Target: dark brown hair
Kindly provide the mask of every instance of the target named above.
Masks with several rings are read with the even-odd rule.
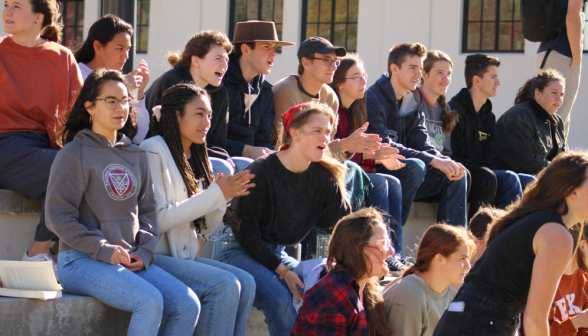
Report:
[[[130,93],[127,85],[121,72],[103,69],[98,69],[90,74],[86,79],[82,88],[78,96],[71,109],[67,114],[65,123],[57,133],[56,137],[58,145],[62,147],[73,140],[77,133],[84,129],[92,129],[92,124],[90,121],[90,115],[85,106],[85,102],[92,102],[93,106],[96,98],[101,94],[103,85],[109,81],[115,81],[123,83],[127,89],[127,93],[130,98]],[[137,133],[135,112],[131,101],[129,104],[129,116],[123,128],[118,131],[132,139]]]
[[[582,240],[586,240],[588,236],[588,225],[585,223],[579,223],[570,228],[569,230],[573,238],[574,242],[574,246],[576,250],[576,261],[580,269],[584,272],[588,273],[588,267],[581,251],[579,251],[579,245]]]
[[[249,42],[245,43],[238,43],[234,45],[233,49],[233,53],[236,55],[237,59],[240,59],[243,54],[241,49],[244,44],[248,46],[251,50],[254,50],[256,46],[256,42]]]
[[[437,100],[437,103],[441,106],[443,110],[441,115],[441,119],[443,123],[443,131],[446,133],[451,133],[452,129],[454,128],[458,121],[458,113],[454,111],[450,111],[447,104],[445,95],[440,95]],[[444,61],[449,63],[452,69],[453,67],[453,63],[448,55],[441,51],[437,50],[429,51],[428,50],[426,59],[424,60],[423,71],[429,75],[431,70],[438,61]],[[424,83],[424,76],[422,80]]]
[[[226,35],[218,31],[210,30],[204,30],[191,37],[186,44],[184,51],[180,53],[178,52],[168,52],[167,57],[169,63],[174,67],[179,63],[190,69],[192,57],[193,55],[201,59],[207,55],[213,45],[221,46],[227,53],[231,53],[233,47]]]
[[[373,208],[365,208],[344,217],[335,225],[328,247],[327,270],[331,272],[346,271],[352,274],[357,281],[368,277],[372,273],[370,261],[363,251],[367,245],[366,243],[375,232],[375,226],[384,222],[382,214]],[[388,324],[385,314],[383,300],[382,296],[378,289],[378,285],[374,277],[370,277],[363,290],[363,303],[365,308],[369,331],[369,336],[378,336],[391,335],[393,331]]]
[[[348,53],[347,55],[340,59],[341,62],[336,71],[333,78],[333,82],[328,85],[335,91],[341,103],[341,98],[339,92],[339,86],[347,80],[347,73],[350,68],[355,65],[363,62],[356,53]],[[354,131],[363,125],[367,120],[366,93],[363,98],[354,101],[349,108],[350,121],[350,129]]]
[[[405,61],[407,57],[417,56],[423,58],[425,58],[427,51],[426,47],[419,43],[415,43],[411,44],[407,43],[403,43],[394,46],[390,49],[388,57],[388,72],[389,76],[393,76],[392,75],[390,68],[392,64],[396,65],[400,68]]]
[[[304,73],[304,66],[302,65],[302,61],[300,61],[298,67],[298,74],[301,75]],[[311,53],[311,54],[305,56],[302,58],[306,58],[311,60],[315,57],[315,53]]]
[[[83,44],[76,49],[74,53],[77,63],[87,63],[93,60],[95,56],[94,41],[97,41],[105,47],[118,33],[124,33],[132,36],[133,32],[133,27],[128,23],[116,16],[111,14],[107,14],[92,24],[87,37]]]
[[[588,159],[588,152],[576,150],[561,153],[544,169],[537,175],[537,180],[529,184],[526,188],[522,200],[520,198],[508,207],[505,215],[500,218],[493,224],[489,237],[488,244],[490,244],[499,233],[517,221],[531,213],[539,210],[548,209],[558,212],[562,216],[568,213],[568,208],[565,198],[572,192],[583,184],[587,177]]]
[[[470,220],[468,228],[473,235],[479,240],[483,240],[489,228],[491,228],[491,224],[503,215],[505,214],[505,210],[495,208],[488,206],[481,206],[477,212]]]
[[[331,108],[325,104],[312,102],[303,108],[294,116],[289,129],[300,129],[306,124],[312,115],[316,114],[326,116],[333,126],[335,119],[335,115]],[[328,149],[319,164],[329,171],[332,174],[336,181],[344,198],[348,197],[345,184],[345,178],[348,170],[346,166],[333,158],[332,155]],[[283,145],[290,145],[292,140],[291,135],[284,131],[284,126],[280,123],[278,134],[278,140],[276,144],[275,149],[279,151]]]
[[[465,64],[465,77],[467,89],[471,89],[473,85],[473,77],[476,76],[483,78],[484,74],[488,71],[488,66],[493,66],[500,67],[500,60],[494,57],[482,54],[474,54],[466,57]]]
[[[403,278],[411,274],[416,274],[428,271],[431,263],[435,256],[439,254],[447,258],[457,250],[462,245],[466,245],[470,247],[470,257],[476,253],[476,245],[471,234],[462,227],[458,227],[445,224],[437,224],[428,228],[425,232],[419,244],[417,252],[415,264],[411,266],[402,273]]]
[[[30,0],[33,12],[43,14],[43,20],[42,24],[41,37],[46,40],[61,43],[62,38],[61,33],[63,26],[61,22],[61,13],[57,1],[53,0]]]
[[[548,70],[543,70],[540,74],[526,81],[524,85],[518,90],[514,103],[516,105],[531,100],[535,98],[535,90],[538,89],[541,93],[552,81],[558,81],[565,85],[565,78],[561,74],[561,73],[554,69],[546,69]]]

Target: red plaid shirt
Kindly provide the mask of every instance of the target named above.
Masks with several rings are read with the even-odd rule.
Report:
[[[320,281],[305,293],[304,300],[291,335],[311,335],[324,336],[341,335],[368,336],[368,326],[364,308],[359,296],[359,287],[355,279],[349,272],[342,271],[340,272],[330,272]]]

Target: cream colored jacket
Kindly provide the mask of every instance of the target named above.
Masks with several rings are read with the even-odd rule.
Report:
[[[202,233],[207,237],[213,233],[222,222],[226,209],[226,200],[218,184],[214,182],[205,190],[189,198],[183,179],[174,161],[168,146],[161,136],[156,136],[142,142],[141,147],[146,150],[154,187],[157,209],[157,227],[160,239],[156,249],[156,253],[167,255],[183,259],[193,260],[199,249],[198,235],[192,223],[196,219],[204,216],[207,228]]]

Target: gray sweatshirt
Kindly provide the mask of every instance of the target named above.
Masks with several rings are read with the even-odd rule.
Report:
[[[416,275],[412,274],[402,279],[383,294],[386,315],[391,328],[397,332],[393,335],[404,336],[432,336],[435,329],[442,315],[456,294],[456,290],[452,286],[448,286],[442,293],[437,293],[427,287],[423,280]]]
[[[424,100],[421,107],[425,115],[425,122],[430,143],[435,147],[435,149],[445,156],[451,156],[451,134],[443,131],[443,122],[441,118],[443,108],[438,103],[432,104],[421,90]]]
[[[60,238],[60,251],[77,250],[88,254],[92,259],[109,263],[117,245],[123,247],[129,254],[133,254],[142,260],[146,268],[154,261],[155,255],[154,251],[158,241],[156,225],[156,203],[146,153],[138,145],[133,145],[130,139],[119,132],[119,140],[114,144],[90,130],[86,129],[79,132],[72,141],[59,151],[52,165],[48,184],[45,210],[47,227]]]

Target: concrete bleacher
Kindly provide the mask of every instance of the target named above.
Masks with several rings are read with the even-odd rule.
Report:
[[[0,297],[0,334],[17,336],[58,335],[106,335],[110,336],[125,335],[131,315],[108,306],[93,298],[64,293],[63,298],[46,301],[4,297]],[[26,250],[31,246],[42,208],[40,203],[33,202],[12,191],[0,190],[0,260],[20,260]],[[404,253],[416,251],[416,246],[424,231],[436,221],[437,204],[414,203],[407,223],[404,228],[403,237]],[[253,308],[250,314],[247,335],[268,336],[263,314]],[[203,258],[211,252],[206,245],[203,249]]]

